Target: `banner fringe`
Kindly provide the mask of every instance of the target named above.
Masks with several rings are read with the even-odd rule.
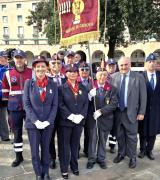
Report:
[[[92,32],[88,32],[80,34],[75,35],[70,37],[64,38],[61,39],[60,44],[62,46],[67,46],[75,44],[82,42],[94,40],[99,38],[100,34],[100,32],[96,31],[90,31]]]

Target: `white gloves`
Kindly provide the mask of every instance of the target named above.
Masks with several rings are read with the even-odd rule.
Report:
[[[88,94],[88,98],[91,102],[92,97],[95,97],[96,95],[96,88],[93,88],[93,90],[92,88]]]
[[[72,114],[66,119],[68,119],[75,123],[75,124],[79,124],[82,120],[84,118],[81,114],[75,115],[77,114]]]
[[[100,110],[98,110],[94,112],[93,116],[96,121],[102,114]]]
[[[45,121],[43,122],[38,120],[34,123],[38,130],[39,129],[43,129],[47,127],[47,126],[51,124],[47,121]]]
[[[51,124],[47,121],[42,122],[43,124],[43,128],[45,128]]]

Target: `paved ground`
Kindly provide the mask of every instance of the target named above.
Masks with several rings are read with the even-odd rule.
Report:
[[[119,164],[115,164],[112,162],[114,157],[115,157],[115,154],[113,155],[108,152],[107,154],[108,164],[108,169],[104,170],[100,169],[100,167],[96,164],[94,168],[91,170],[87,170],[86,167],[87,160],[81,153],[81,157],[79,160],[79,165],[80,175],[81,176],[77,177],[70,173],[69,178],[72,180],[160,180],[160,135],[157,139],[155,148],[154,152],[156,159],[155,161],[151,161],[146,157],[142,160],[141,160],[137,158],[137,165],[136,169],[132,170],[128,168],[128,165],[129,159],[127,158]],[[10,166],[12,162],[14,159],[14,153],[13,151],[11,142],[0,142],[0,180],[34,180],[35,178],[31,163],[30,150],[26,134],[24,136],[24,156],[25,160],[23,164],[19,167],[13,168]],[[52,179],[55,180],[60,180],[62,179],[60,173],[59,167],[59,163],[57,161],[57,169],[55,170],[50,170],[50,174]]]

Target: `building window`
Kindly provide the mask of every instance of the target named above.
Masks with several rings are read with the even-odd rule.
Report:
[[[21,9],[22,8],[22,4],[17,4],[17,10]]]
[[[34,44],[37,45],[39,44],[39,41],[38,40],[34,40]]]
[[[6,10],[6,5],[2,5],[2,11]]]
[[[39,37],[39,33],[38,28],[37,26],[33,26],[33,38],[38,38]]]
[[[20,45],[23,45],[24,43],[23,39],[22,41],[21,39],[19,42]]]
[[[35,11],[37,4],[38,3],[32,3],[32,10]]]
[[[8,23],[8,16],[2,16],[2,19],[3,23]]]
[[[9,35],[9,28],[7,27],[3,27],[3,34],[5,35]]]
[[[18,38],[23,39],[24,37],[24,27],[22,26],[18,26],[18,36],[17,34]]]
[[[9,45],[9,41],[7,40],[3,41],[5,42],[5,45]]]
[[[22,16],[23,15],[18,15],[17,18],[17,22],[22,22],[23,21]]]

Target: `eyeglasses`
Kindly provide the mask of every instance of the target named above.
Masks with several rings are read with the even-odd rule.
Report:
[[[52,65],[59,64],[57,65],[61,65],[61,62],[51,62]]]
[[[80,70],[84,72],[85,70],[86,72],[89,71],[89,68],[80,68]]]

